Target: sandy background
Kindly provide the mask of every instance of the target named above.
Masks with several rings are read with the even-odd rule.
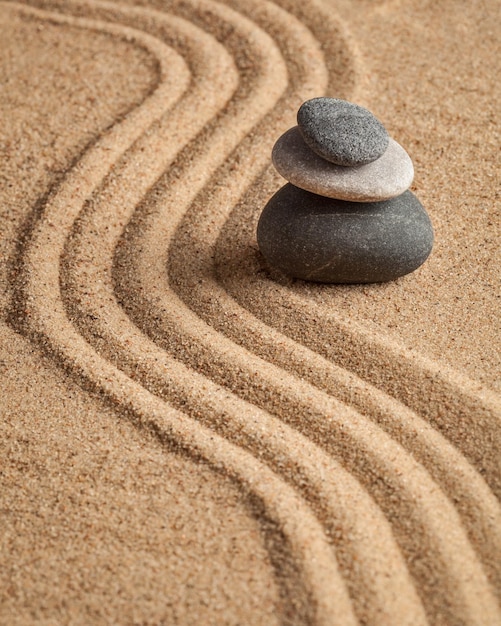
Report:
[[[501,406],[499,394],[499,102],[500,10],[497,1],[343,0],[207,0],[122,2],[33,0],[28,3],[0,2],[0,477],[0,623],[12,625],[323,624],[414,625],[501,624]],[[435,247],[429,260],[416,272],[389,284],[356,286],[317,285],[292,280],[268,268],[256,248],[255,229],[261,208],[283,182],[270,165],[270,149],[279,135],[295,123],[296,109],[305,99],[325,94],[348,99],[370,108],[413,158],[416,174],[412,188],[428,210],[435,228]]]

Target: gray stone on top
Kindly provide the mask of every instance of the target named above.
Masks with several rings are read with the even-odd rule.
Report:
[[[396,142],[390,138],[388,148],[380,158],[368,164],[350,167],[339,166],[329,162],[319,156],[308,147],[304,141],[298,127],[293,127],[278,139],[272,151],[272,161],[279,173],[292,184],[305,190],[327,197],[359,202],[381,201],[399,195],[410,187],[414,174],[413,164],[407,152]]]
[[[425,261],[431,251],[433,243],[433,229],[427,213],[417,198],[409,190],[395,198],[375,203],[355,203],[321,197],[286,183],[268,202],[259,219],[257,230],[257,238],[260,251],[270,265],[293,277],[305,280],[328,283],[365,283],[389,281],[414,271]]]
[[[368,110],[358,105],[337,99],[325,97],[319,97],[304,102],[298,111],[297,118],[299,128],[305,142],[313,151],[326,160],[341,166],[351,166],[367,164],[379,158],[386,151],[389,141],[388,133],[380,121]]]

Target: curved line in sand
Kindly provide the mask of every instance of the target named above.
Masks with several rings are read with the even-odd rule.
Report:
[[[340,363],[355,375],[405,405],[428,422],[430,426],[451,442],[483,476],[494,492],[501,496],[500,461],[498,439],[501,426],[501,401],[498,394],[489,390],[443,363],[432,360],[390,339],[377,337],[364,327],[334,311],[327,313],[315,303],[274,282],[259,276],[252,287],[246,290],[236,289],[237,281],[248,281],[249,274],[232,275],[223,268],[221,281],[231,295],[243,307],[268,326],[272,326],[280,333],[301,344],[334,363]],[[313,318],[318,331],[314,336],[306,337],[297,330]],[[290,308],[286,316],[280,313],[282,308],[277,299],[278,292],[289,300]],[[256,306],[256,294],[267,299],[269,306],[265,311]],[[248,267],[253,266],[254,275],[257,261],[249,259]],[[290,318],[298,321],[296,328],[289,322]],[[329,336],[329,343],[324,342]]]
[[[458,509],[465,528],[475,543],[495,588],[500,588],[500,561],[492,558],[494,554],[501,554],[501,513],[499,503],[481,476],[449,442],[423,419],[404,405],[318,354],[280,334],[251,318],[229,302],[224,293],[204,276],[204,285],[199,285],[199,274],[184,271],[184,300],[204,319],[222,333],[255,354],[293,374],[302,378],[319,389],[350,405],[377,423],[424,466]],[[258,297],[267,303],[273,296],[268,298],[251,289],[242,289],[246,279],[239,275],[231,275],[231,265],[221,264],[228,276],[225,282],[231,294],[231,281],[236,281],[239,291],[254,296],[253,303]],[[212,365],[209,351],[203,356],[201,346],[197,344],[198,356],[185,356],[207,364],[212,376],[225,367],[219,362]],[[180,247],[186,260],[194,252],[185,239]],[[158,337],[162,324],[158,317],[155,324],[150,324],[150,332]],[[199,238],[195,238],[198,255],[204,247]],[[246,389],[247,398],[256,396],[256,389]],[[232,247],[239,248],[238,235],[232,237]],[[231,374],[227,373],[228,385],[237,385]],[[146,246],[155,246],[153,233]],[[200,258],[200,266],[207,267],[207,259]],[[198,226],[203,229],[205,223],[201,216]],[[253,401],[261,405],[264,400],[259,398]],[[147,309],[156,316],[155,307]],[[238,220],[238,224],[245,224],[245,220]],[[260,379],[255,385],[264,385]],[[188,352],[182,345],[179,349]],[[312,323],[304,327],[312,328]],[[268,395],[273,393],[266,389]]]
[[[485,501],[477,497],[474,493],[474,489],[470,490],[471,499],[464,498],[464,507],[474,520],[472,535],[482,536],[482,531],[488,528],[492,531],[496,528],[492,521],[493,517],[493,511],[499,519],[499,508],[495,500],[485,487],[482,480],[472,470],[457,453],[455,455],[453,449],[449,446],[452,457],[455,461],[457,466],[459,461],[461,469],[471,476],[475,476],[475,480],[473,484],[476,486],[480,486],[482,495]],[[490,556],[493,545],[496,545],[496,536],[494,531],[494,540],[491,540],[491,534],[488,534],[489,539],[485,546],[484,555]],[[442,465],[436,464],[442,472],[446,471],[446,464],[451,461],[451,457],[442,459]],[[449,471],[449,483],[453,483],[456,493],[451,495],[455,496],[458,493],[459,481],[451,479],[452,477]],[[483,517],[476,515],[476,506],[480,503],[484,513]],[[143,247],[148,247],[152,244],[158,244],[154,239],[146,240],[143,242]],[[191,285],[195,290],[192,294],[192,298],[197,296],[196,285]],[[442,444],[441,438],[435,435],[435,440]],[[164,317],[161,324],[167,323]],[[153,249],[157,250],[160,246],[156,245]],[[431,429],[428,429],[431,436],[433,436]],[[198,246],[197,253],[201,250]],[[210,320],[214,323],[214,317]],[[145,273],[140,275],[144,277]],[[212,291],[213,285],[210,285]],[[194,341],[193,336],[191,341]],[[434,472],[439,475],[439,472]],[[179,331],[179,324],[177,328]]]
[[[67,236],[83,204],[108,173],[112,164],[121,158],[125,150],[147,131],[153,121],[181,96],[185,85],[166,81],[160,83],[155,93],[122,122],[111,128],[82,158],[47,203],[44,214],[34,229],[24,260],[23,277],[26,302],[32,314],[26,325],[29,332],[73,371],[77,372],[93,386],[133,412],[138,422],[157,432],[160,438],[172,439],[177,446],[205,459],[237,480],[263,501],[270,516],[276,520],[290,543],[303,572],[303,582],[310,597],[314,622],[319,624],[356,623],[347,594],[330,547],[319,524],[294,491],[258,460],[164,403],[100,357],[74,329],[65,314],[59,294],[59,259]],[[96,22],[31,11],[42,18],[128,37],[155,52],[165,77],[165,61],[178,66],[175,78],[187,75],[179,58],[158,42],[153,46],[150,38],[126,27],[115,27]]]
[[[161,285],[162,275],[162,262],[158,263],[152,258],[146,254],[142,264],[144,266],[143,271],[139,270],[138,275],[140,278],[139,282],[150,274],[150,280],[144,281],[144,284],[155,285],[157,280],[159,280]],[[173,323],[165,317],[165,311],[169,306],[169,302],[161,301],[157,302],[157,307],[155,305],[155,300],[162,297],[161,290],[158,292],[153,291],[151,294],[151,301],[148,302],[148,307],[153,309],[151,310],[152,316],[156,318],[159,326],[166,327]],[[475,476],[476,480],[474,484],[481,486],[483,493],[487,500],[484,504],[483,508],[489,510],[486,512],[491,513],[493,509],[499,517],[499,508],[495,508],[495,502],[491,495],[482,483],[481,479],[477,476]],[[139,244],[145,252],[148,249],[157,251],[160,248],[158,240],[153,236],[150,238],[145,237],[143,241],[139,242]],[[156,229],[161,228],[162,236],[165,237],[169,234],[164,222],[160,221],[154,223],[152,227],[152,232]],[[456,452],[455,459],[456,463],[461,460],[463,465],[462,469],[471,476],[474,476],[474,473],[460,457]],[[186,334],[183,338],[183,343],[195,343],[200,340],[200,335],[199,337],[192,335],[191,338],[188,338],[189,333],[185,330]],[[156,272],[152,281],[151,278],[151,272],[147,269],[148,264],[159,265],[159,272]],[[186,320],[183,325],[183,321],[179,319],[175,325],[177,333],[182,326],[187,326]],[[450,557],[457,553],[454,547],[449,554],[449,558],[452,562],[454,567],[454,558]],[[484,527],[486,526],[485,522],[488,516],[484,516],[484,517],[480,519],[479,527],[484,523]],[[446,463],[451,460],[446,458],[442,464],[442,471],[444,470]],[[208,224],[201,222],[202,228],[208,228]],[[442,443],[439,436],[435,435],[435,439],[441,444]],[[192,319],[190,322],[192,326],[195,325],[197,320]],[[472,594],[472,606],[477,601],[473,598],[475,594]],[[460,564],[456,562],[455,569],[460,569]],[[177,302],[175,308],[178,312],[180,310]],[[218,362],[218,367],[224,366],[224,363]],[[138,290],[142,289],[140,284],[135,287]],[[196,297],[197,293],[195,290],[191,297]],[[196,285],[191,285],[192,289],[196,289]],[[458,607],[458,613],[464,609]],[[214,285],[210,284],[211,293]],[[168,299],[172,300],[172,295],[170,294]],[[434,433],[429,429],[431,437]],[[177,197],[175,202],[179,202],[179,197]],[[134,267],[134,272],[137,272],[137,267]],[[208,211],[213,215],[214,211]],[[493,528],[492,522],[489,528]],[[162,201],[167,202],[167,198]],[[226,306],[226,301],[222,303]],[[436,544],[440,546],[440,541]],[[215,314],[214,309],[211,313]],[[455,486],[457,489],[457,480]],[[233,354],[231,358],[235,358]],[[473,506],[469,508],[473,510]],[[490,545],[492,548],[492,541]],[[196,251],[199,252],[200,248]],[[248,152],[252,152],[249,149]],[[156,256],[156,253],[152,256]],[[147,270],[144,270],[146,266]],[[214,296],[213,292],[211,296]],[[213,317],[211,321],[214,321]],[[450,452],[453,452],[452,448]],[[227,180],[228,185],[230,184]],[[227,190],[227,185],[225,187]],[[155,309],[158,307],[158,310]],[[290,396],[290,389],[289,394]]]
[[[442,538],[438,532],[438,539],[435,543],[435,549],[438,554],[441,550],[443,551],[444,561],[452,564],[453,573],[447,570],[447,566],[443,575],[445,579],[450,580],[450,584],[454,584],[454,572],[458,571],[458,565],[455,561],[455,557],[458,549],[463,553],[463,559],[466,553],[470,552],[469,556],[472,557],[471,552],[468,547],[464,546],[463,538],[460,537],[459,544],[454,545],[454,542],[452,542],[452,548],[448,552],[445,548],[441,548],[443,537]],[[172,181],[170,187],[170,193],[176,197],[176,202],[180,201],[179,200],[179,196],[176,196],[176,191],[178,194],[182,194],[182,190],[175,190],[175,181]],[[478,588],[475,590],[471,590],[471,595],[470,599],[475,598],[475,602],[479,600],[478,592],[482,595]],[[433,526],[433,521],[437,522],[438,516],[434,521],[434,516],[429,514],[428,512],[428,526]],[[445,500],[442,503],[442,508],[446,508],[446,512],[449,516],[454,514],[453,510],[447,510],[447,504],[444,504]],[[101,305],[99,299],[96,299],[96,295],[94,293],[93,303],[97,306]],[[148,247],[152,242],[147,240],[143,242],[143,247]],[[176,326],[178,331],[182,324],[181,324],[179,320]],[[166,236],[167,233],[165,226],[161,232]],[[477,578],[481,579],[482,577],[480,573],[476,571]],[[439,523],[438,526],[435,522],[435,533],[439,528]],[[163,225],[156,223],[154,228],[157,228]],[[456,580],[455,583],[461,585],[461,581]],[[140,273],[141,278],[148,274]],[[464,586],[464,580],[469,576],[466,573],[465,579],[463,579],[463,588]],[[162,385],[161,379],[157,384],[160,386]],[[148,281],[144,284],[151,284],[151,281]],[[156,297],[159,296],[158,292],[157,294],[152,294]],[[402,464],[401,454],[399,460]],[[151,377],[151,370],[148,368],[148,372],[150,372]],[[163,324],[167,320],[163,319]],[[111,338],[107,337],[107,342]],[[156,357],[157,361],[161,357]],[[414,497],[416,495],[415,493],[411,495]],[[469,572],[470,577],[473,572]],[[147,260],[151,262],[153,260],[149,259]],[[152,365],[153,369],[155,367],[153,363]],[[459,613],[459,607],[456,607],[458,611]],[[203,180],[203,176],[201,173],[201,177]],[[175,207],[171,207],[173,211]],[[101,237],[105,235],[102,233]],[[430,518],[432,523],[430,525]],[[426,521],[424,525],[426,528]],[[165,306],[165,302],[162,304]],[[430,499],[428,496],[428,502]],[[464,609],[461,607],[461,611]],[[395,472],[390,472],[393,474]],[[290,392],[290,388],[288,391]],[[430,530],[428,527],[428,531]],[[475,570],[475,566],[473,569]],[[473,577],[475,578],[475,574]],[[430,502],[427,503],[430,504]],[[434,503],[437,504],[437,502]],[[440,506],[437,507],[440,508]]]
[[[76,313],[75,322],[89,341],[96,343],[96,338],[102,337],[101,351],[108,352],[106,346],[114,345],[112,352],[120,353],[121,367],[127,369],[126,364],[135,348],[136,354],[129,373],[143,380],[143,385],[160,393],[168,387],[170,399],[184,394],[189,397],[178,399],[192,412],[214,413],[213,418],[222,420],[226,413],[227,433],[242,440],[246,436],[250,446],[279,466],[281,457],[286,459],[290,467],[299,466],[297,473],[303,473],[312,488],[319,492],[329,507],[328,514],[334,518],[357,548],[355,556],[362,562],[362,577],[366,577],[363,591],[375,592],[370,582],[371,573],[370,560],[380,561],[380,553],[373,554],[373,544],[387,540],[386,553],[394,555],[387,566],[381,567],[393,582],[392,587],[409,588],[409,593],[403,595],[385,594],[383,587],[373,598],[374,614],[386,614],[384,622],[389,623],[392,608],[404,603],[410,623],[422,623],[424,617],[386,522],[371,502],[350,476],[341,470],[318,449],[264,414],[260,415],[258,429],[248,427],[256,421],[256,410],[252,407],[251,412],[243,402],[219,399],[219,406],[211,411],[210,396],[217,394],[217,388],[205,380],[206,393],[201,405],[186,386],[198,381],[183,367],[170,359],[161,351],[141,338],[137,341],[137,331],[124,316],[117,325],[118,312],[113,311],[113,297],[107,276],[111,257],[124,220],[123,213],[134,209],[134,202],[127,187],[127,172],[121,172],[124,188],[110,190],[118,209],[114,213],[119,225],[112,230],[106,220],[112,198],[105,187],[86,210],[80,221],[75,238],[65,252],[74,259],[67,265],[65,294],[67,306]],[[363,501],[344,519],[336,512],[340,499],[349,502],[356,495]],[[304,454],[300,460],[290,458],[286,444],[295,444],[298,449],[307,448],[316,459],[314,464]],[[86,263],[85,253],[95,236],[100,246],[98,257],[93,256],[92,264]],[[319,489],[323,477],[316,465],[321,463],[325,466],[321,470],[336,475],[337,481],[325,479],[328,485]],[[241,125],[245,132],[249,106],[245,100],[240,107]],[[114,324],[108,324],[99,313],[102,309],[113,313]],[[170,185],[171,196],[177,200],[182,193],[173,180]],[[181,126],[173,110],[168,121],[174,129]],[[276,82],[276,60],[271,59],[269,76]],[[90,295],[89,306],[73,305]],[[262,93],[269,97],[270,87],[265,80]],[[195,169],[195,180],[203,179],[203,173]],[[379,576],[378,583],[384,587],[389,580]],[[367,534],[366,523],[372,519],[371,532]],[[137,150],[129,158],[136,165]],[[258,441],[263,434],[267,434],[268,442]],[[185,111],[189,104],[184,100],[181,107]],[[168,207],[167,213],[174,211],[176,207]],[[260,101],[252,91],[253,100]],[[394,619],[400,619],[394,611]],[[102,285],[96,290],[93,285]],[[213,153],[212,142],[209,149]]]
[[[458,508],[466,529],[475,543],[495,588],[501,589],[501,560],[493,558],[493,554],[501,554],[501,514],[499,502],[480,473],[486,464],[476,463],[479,472],[450,441],[426,420],[384,391],[337,364],[342,358],[326,358],[324,343],[332,338],[338,339],[338,348],[343,357],[344,340],[355,331],[337,327],[334,322],[322,326],[322,316],[304,302],[298,314],[291,295],[286,310],[282,299],[280,307],[273,303],[281,286],[263,278],[253,248],[244,262],[230,258],[231,250],[249,250],[250,230],[255,222],[256,193],[252,193],[252,206],[237,207],[225,223],[223,231],[214,247],[207,244],[203,220],[198,220],[191,234],[184,230],[182,242],[178,242],[177,248],[187,259],[195,246],[200,256],[205,247],[207,256],[200,258],[200,267],[209,267],[214,257],[217,285],[208,288],[198,284],[197,273],[176,272],[175,277],[182,285],[177,287],[178,293],[195,312],[218,330],[253,353],[271,362],[352,406],[375,421],[425,466],[432,476]],[[485,439],[494,465],[499,459],[496,449],[495,421],[492,430],[481,433],[477,440]],[[465,430],[458,416],[446,416],[449,429],[455,427],[459,437]],[[386,370],[387,360],[381,354],[379,362],[372,363],[379,370]],[[356,357],[363,362],[366,353],[360,348]],[[226,253],[220,252],[221,240],[227,240]],[[482,427],[477,423],[468,431],[476,434]],[[229,293],[246,311],[227,299]],[[315,328],[316,332],[302,333],[302,328]],[[217,298],[218,308],[208,302]],[[224,317],[217,313],[222,309],[226,312]],[[248,315],[256,309],[256,318]],[[240,331],[245,324],[246,334]],[[199,204],[206,204],[202,196]],[[478,420],[478,409],[474,413]],[[259,306],[266,301],[266,307]]]
[[[481,601],[481,599],[478,600]],[[416,623],[415,620],[414,623]],[[386,623],[388,623],[387,621]]]

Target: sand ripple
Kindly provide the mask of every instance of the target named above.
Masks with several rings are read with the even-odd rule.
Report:
[[[262,268],[254,246],[254,230],[258,212],[279,180],[268,167],[271,144],[291,123],[294,112],[304,99],[327,92],[355,100],[361,59],[342,22],[318,2],[236,0],[220,3],[207,0],[150,3],[149,8],[88,0],[64,2],[44,0],[16,7],[38,18],[107,33],[145,48],[158,62],[159,81],[153,93],[90,146],[49,197],[23,251],[23,266],[18,286],[19,310],[30,311],[17,326],[86,386],[112,400],[137,425],[234,479],[245,493],[261,502],[264,514],[277,525],[284,539],[277,576],[296,610],[295,623],[336,624],[500,624],[501,556],[501,508],[498,501],[500,420],[498,397],[454,370],[373,333],[335,311],[327,313],[280,278],[274,280]]]

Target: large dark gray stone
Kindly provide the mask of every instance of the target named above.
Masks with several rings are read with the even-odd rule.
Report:
[[[427,213],[417,198],[409,191],[389,200],[371,203],[358,203],[326,198],[303,190],[287,183],[269,201],[261,214],[257,229],[258,244],[261,252],[270,265],[293,277],[305,280],[329,283],[365,283],[389,281],[411,272],[418,268],[429,256],[433,243],[433,229]]]
[[[305,142],[313,151],[326,160],[341,166],[351,166],[367,164],[381,157],[388,147],[389,137],[387,131],[379,120],[368,110],[358,105],[342,100],[324,97],[319,97],[307,101],[302,104],[297,115],[298,126]]]

